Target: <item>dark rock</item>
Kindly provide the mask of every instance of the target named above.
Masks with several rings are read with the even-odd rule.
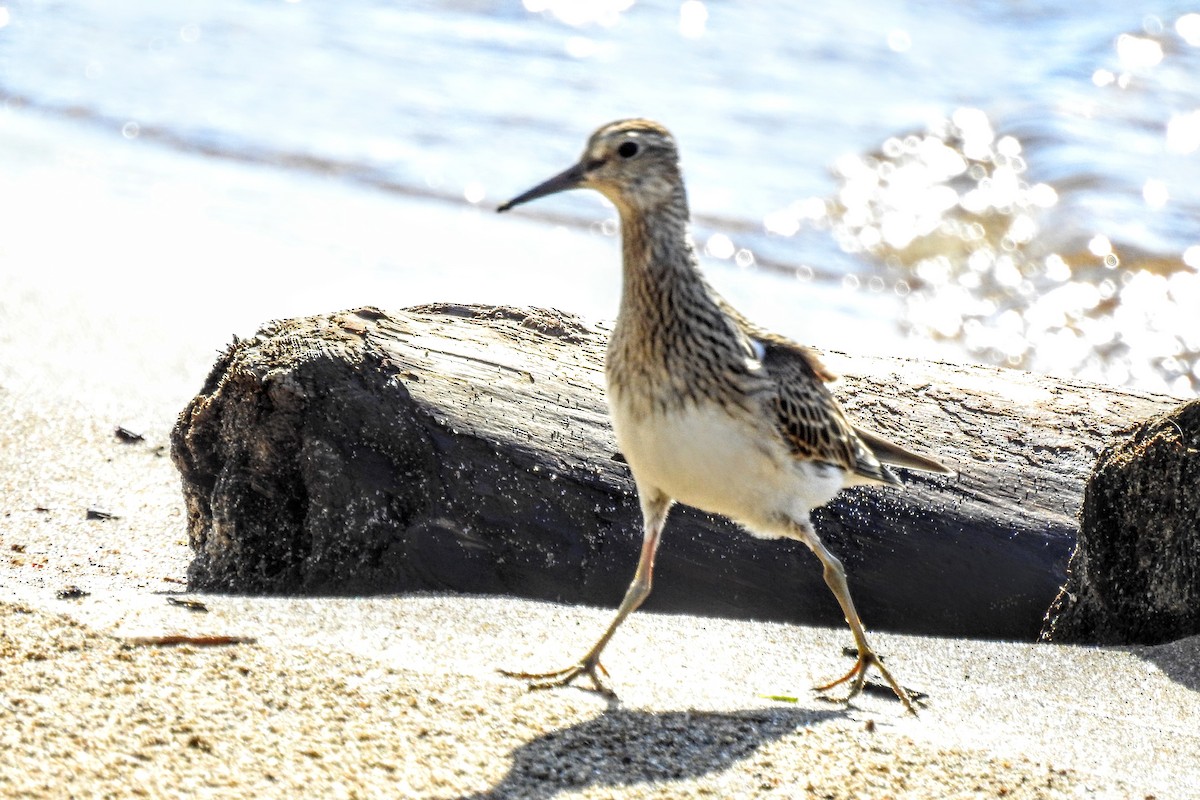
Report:
[[[1070,560],[1068,580],[1047,614],[1041,637],[1047,641],[1110,644],[1157,644],[1200,633],[1200,403],[1199,399],[1141,424],[1128,436],[1106,448],[1099,457],[1085,491],[1078,544]]]
[[[603,392],[604,333],[567,315],[543,310],[439,305],[391,313],[367,309],[278,322],[229,347],[172,432],[173,457],[182,474],[193,558],[188,588],[259,593],[368,593],[430,589],[502,594],[616,607],[632,575],[642,537],[633,484],[611,434]],[[815,515],[818,532],[845,563],[858,607],[869,627],[913,632],[1033,639],[1064,577],[1084,481],[1093,458],[1115,429],[1168,407],[1164,399],[1010,371],[903,360],[829,355],[830,366],[847,376],[835,390],[854,418],[909,447],[929,452],[961,473],[954,479],[902,472],[906,489],[852,489]],[[668,522],[647,609],[844,625],[815,558],[799,542],[753,540],[727,521],[677,507]]]

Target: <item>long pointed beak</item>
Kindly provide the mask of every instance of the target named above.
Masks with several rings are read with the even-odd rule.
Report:
[[[514,207],[545,196],[579,187],[585,178],[585,170],[583,164],[576,164],[542,183],[499,206],[496,212],[504,212]]]

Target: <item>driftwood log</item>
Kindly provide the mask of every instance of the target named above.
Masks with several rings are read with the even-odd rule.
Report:
[[[1200,633],[1200,399],[1141,423],[1132,434],[1111,444],[1100,455],[1084,496],[1078,545],[1069,561],[1069,578],[1049,611],[1041,636],[1045,641],[1114,644],[1157,644]]]
[[[436,305],[389,313],[370,308],[268,324],[253,338],[236,342],[219,359],[200,394],[184,410],[173,434],[173,457],[182,474],[193,560],[188,574],[191,589],[265,593],[356,593],[440,589],[616,606],[631,576],[641,537],[634,487],[612,437],[603,396],[604,331],[550,310]],[[961,473],[955,479],[906,473],[907,489],[851,489],[814,516],[817,530],[845,563],[856,601],[869,626],[888,630],[1033,640],[1065,577],[1085,481],[1095,457],[1114,434],[1171,405],[1168,399],[1010,371],[907,360],[829,355],[830,366],[846,378],[834,388],[853,417],[907,446],[931,453]],[[798,542],[753,540],[725,521],[677,506],[668,522],[648,609],[841,625],[840,615],[814,557]]]

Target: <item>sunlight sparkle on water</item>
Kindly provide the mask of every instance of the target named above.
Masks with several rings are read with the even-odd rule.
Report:
[[[1182,260],[1187,266],[1200,271],[1200,245],[1194,245],[1187,248],[1182,255]]]
[[[1165,206],[1169,199],[1169,192],[1165,182],[1159,179],[1151,178],[1147,179],[1143,187],[1143,197],[1147,205],[1153,209],[1160,209]]]
[[[1116,48],[1119,59],[1126,68],[1134,70],[1145,69],[1158,65],[1162,61],[1164,53],[1161,44],[1153,39],[1127,34],[1121,34],[1116,40]]]
[[[1089,251],[1095,256],[1103,258],[1112,254],[1112,245],[1110,240],[1104,235],[1098,234],[1089,241],[1087,246]]]
[[[1189,113],[1173,115],[1168,122],[1166,132],[1166,145],[1169,151],[1181,154],[1190,153],[1200,148],[1200,109]]]
[[[833,233],[843,248],[851,252],[897,251],[908,260],[918,260],[922,252],[940,250],[939,242],[956,241],[958,247],[985,239],[986,225],[996,226],[996,212],[1009,218],[1008,229],[996,232],[997,247],[1027,242],[1037,230],[1030,214],[1017,213],[1024,208],[1044,208],[1055,204],[1058,195],[1046,184],[1028,185],[1023,178],[1025,168],[1020,141],[1010,135],[996,139],[990,120],[979,109],[961,108],[940,129],[924,135],[887,139],[875,155],[843,157],[836,167],[843,180]],[[785,234],[799,227],[801,220],[793,208],[766,217],[767,230]]]
[[[1046,257],[1044,261],[1044,270],[1047,278],[1052,281],[1061,282],[1069,280],[1071,276],[1071,268],[1067,263],[1059,254],[1055,253]]]
[[[486,190],[482,183],[478,182],[470,182],[464,188],[463,194],[465,199],[473,205],[482,202],[486,195]]]
[[[973,108],[963,107],[954,111],[950,120],[957,129],[958,136],[962,138],[962,152],[968,158],[979,160],[988,158],[994,137],[994,132],[990,121],[985,113],[981,110]]]
[[[720,233],[715,233],[708,238],[704,249],[706,254],[712,257],[720,259],[728,259],[733,256],[735,252],[735,248],[733,243],[728,236]]]
[[[1058,192],[1048,184],[1028,184],[1023,144],[1013,135],[996,136],[989,117],[977,109],[963,108],[925,134],[885,140],[876,153],[843,157],[835,166],[842,183],[834,202],[826,204],[821,218],[844,251],[872,256],[889,271],[917,279],[906,299],[910,329],[934,338],[957,340],[986,360],[1015,367],[1070,371],[1097,380],[1182,391],[1194,384],[1200,351],[1182,332],[1196,328],[1190,317],[1200,305],[1196,292],[1200,245],[1189,248],[1182,261],[1139,262],[1137,253],[1123,254],[1106,233],[1100,232],[1062,252],[1046,252],[1042,239],[1043,217],[1058,205]],[[786,235],[805,226],[797,203],[765,218],[766,230]],[[1172,199],[1167,181],[1144,177],[1141,198],[1152,209],[1163,209]],[[858,278],[842,285],[858,286]]]
[[[1185,40],[1188,44],[1194,47],[1200,47],[1200,13],[1188,13],[1181,16],[1176,20],[1175,29],[1179,36]]]
[[[804,223],[815,224],[821,224],[827,220],[829,211],[825,199],[818,197],[811,197],[790,203],[787,207],[767,214],[763,220],[764,228],[767,232],[783,236],[791,236],[797,233]]]

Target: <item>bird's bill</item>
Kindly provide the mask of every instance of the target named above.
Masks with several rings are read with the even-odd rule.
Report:
[[[497,212],[504,212],[514,207],[542,197],[580,187],[586,174],[582,164],[577,164],[573,166],[503,204],[497,208]]]

